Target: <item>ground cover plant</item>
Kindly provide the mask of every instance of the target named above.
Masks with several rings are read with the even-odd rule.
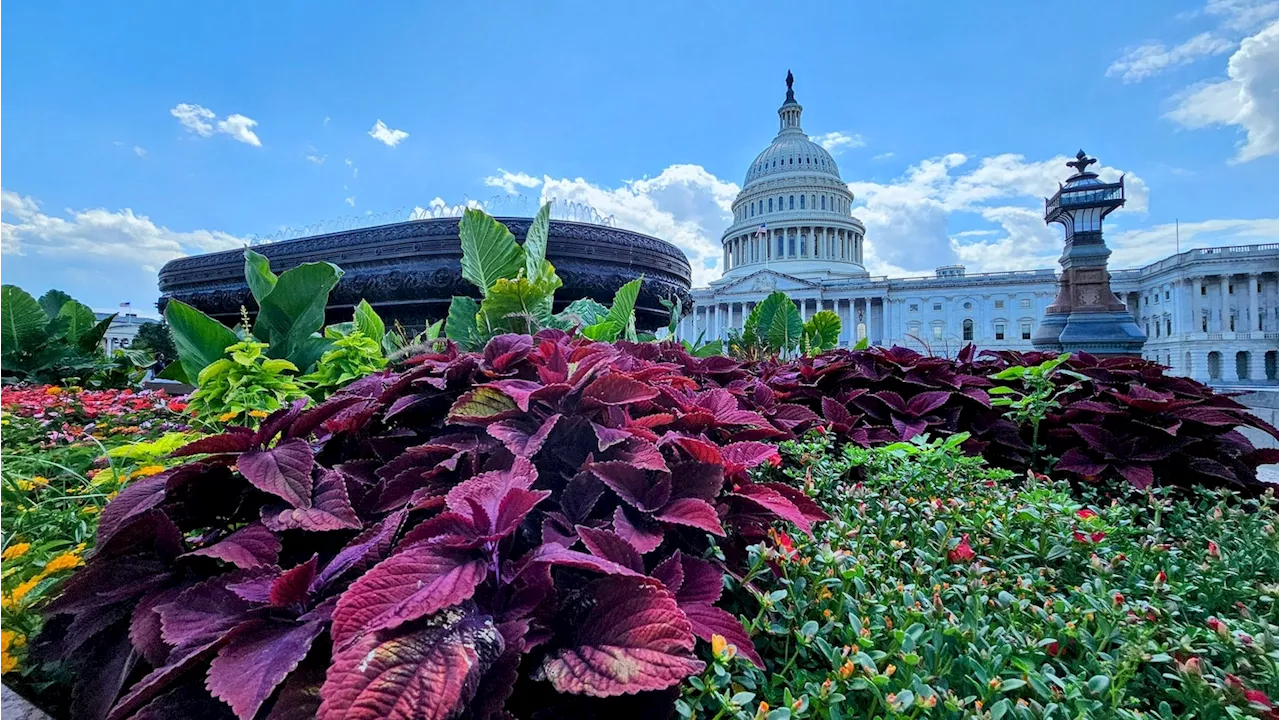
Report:
[[[791,437],[796,426],[742,408],[732,392],[691,376],[685,365],[652,357],[658,346],[599,343],[552,330],[537,335],[499,335],[479,353],[446,352],[414,358],[406,371],[371,374],[309,411],[300,403],[263,420],[259,429],[234,428],[176,451],[198,459],[128,486],[101,515],[97,550],[51,606],[40,653],[76,673],[73,714],[114,718],[186,715],[254,717],[473,717],[612,714],[646,717],[670,712],[679,680],[702,669],[694,641],[720,635],[750,646],[738,621],[719,607],[723,571],[777,521],[798,535],[826,516],[801,492],[786,484],[751,481],[748,470],[778,460],[771,439]]]
[[[867,449],[834,446],[829,435],[782,445],[783,464],[767,473],[809,488],[833,519],[815,526],[813,537],[777,532],[769,543],[751,548],[750,569],[729,584],[730,605],[745,620],[764,668],[740,660],[744,647],[718,639],[706,670],[686,681],[679,709],[683,716],[734,718],[970,717],[1023,718],[1276,717],[1277,659],[1277,507],[1274,492],[1245,502],[1226,491],[1174,495],[1155,489],[1139,502],[1114,502],[1079,496],[1069,483],[1040,476],[1018,476],[959,453],[963,436]]]
[[[41,609],[58,590],[59,585],[92,549],[99,512],[129,482],[164,471],[167,453],[194,438],[187,431],[184,403],[161,392],[97,391],[57,386],[8,386],[0,390],[0,432],[4,438],[0,462],[0,564],[0,623],[3,627],[2,669],[7,683],[20,676],[26,689],[39,692],[56,679],[26,662],[28,642],[41,627]]]

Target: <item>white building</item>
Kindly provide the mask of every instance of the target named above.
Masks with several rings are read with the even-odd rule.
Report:
[[[843,324],[841,344],[849,347],[865,336],[874,345],[901,345],[936,354],[952,354],[971,341],[981,349],[1032,350],[1031,336],[1058,291],[1056,271],[1050,269],[967,275],[963,266],[943,266],[927,278],[870,277],[863,264],[865,226],[850,213],[853,199],[831,155],[801,130],[801,109],[788,82],[787,99],[779,110],[779,135],[749,166],[744,185],[732,206],[734,220],[722,237],[725,273],[708,287],[693,290],[695,307],[678,328],[683,338],[725,339],[730,328],[739,328],[752,307],[774,291],[783,291],[795,300],[806,320],[821,308],[838,312]],[[1173,372],[1216,384],[1276,385],[1280,290],[1277,286],[1278,250],[1277,244],[1189,250],[1141,268],[1112,271],[1112,287],[1148,334],[1143,356],[1170,366]]]
[[[158,322],[154,319],[141,318],[133,311],[128,303],[121,303],[120,310],[112,322],[103,338],[102,345],[103,350],[109,355],[115,351],[130,348],[142,324],[150,322]],[[99,312],[94,314],[100,322],[112,314]]]

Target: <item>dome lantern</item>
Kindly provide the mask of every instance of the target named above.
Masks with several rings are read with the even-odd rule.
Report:
[[[786,78],[787,91],[784,103],[778,110],[780,121],[779,134],[790,132],[804,134],[799,124],[803,108],[796,100],[793,87],[794,77],[789,69]]]

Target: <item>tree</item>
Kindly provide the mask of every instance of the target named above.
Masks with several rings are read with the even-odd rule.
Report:
[[[156,363],[153,367],[157,373],[177,358],[177,351],[167,325],[157,322],[148,322],[141,325],[131,347],[133,349],[146,351],[155,358]]]

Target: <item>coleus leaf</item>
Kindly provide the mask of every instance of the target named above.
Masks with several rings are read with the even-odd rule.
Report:
[[[630,511],[622,505],[615,509],[612,525],[614,532],[627,541],[642,554],[646,554],[658,548],[664,540],[664,535],[661,525],[651,521],[634,511]]]
[[[604,405],[627,405],[652,399],[657,397],[659,393],[657,389],[648,384],[617,373],[613,373],[596,378],[583,392],[583,398]]]
[[[572,550],[556,543],[545,543],[532,551],[520,561],[520,568],[516,574],[521,574],[537,566],[567,567],[598,572],[608,575],[619,575],[643,577],[643,573],[626,566],[605,558]]]
[[[724,537],[725,531],[721,525],[715,508],[707,501],[696,498],[680,498],[670,502],[654,515],[655,519],[665,522],[698,528],[717,536]]]
[[[644,562],[639,552],[629,543],[613,532],[580,525],[576,528],[581,541],[593,555],[606,559],[640,573],[644,573]]]
[[[758,483],[747,483],[742,485],[732,495],[760,508],[765,510],[781,519],[795,524],[807,534],[811,534],[812,522],[791,500],[773,488]]]
[[[315,639],[325,628],[325,623],[317,618],[306,622],[271,621],[233,638],[219,650],[208,671],[206,685],[211,694],[227,703],[241,720],[252,720],[262,705],[286,677],[295,670],[308,653]]]
[[[311,508],[313,487],[311,473],[315,463],[311,448],[304,439],[286,439],[270,449],[245,452],[238,459],[237,466],[241,474],[252,484],[259,489],[280,497],[296,508]]]
[[[470,611],[456,610],[439,614],[402,628],[400,632],[386,630],[361,635],[350,646],[335,653],[321,691],[322,702],[317,720],[382,720],[389,718],[424,720],[446,720],[457,717],[474,695],[480,679],[503,650],[502,637],[489,617],[477,615]]]
[[[317,575],[310,590],[318,593],[335,580],[347,574],[361,574],[383,559],[391,549],[394,538],[403,522],[407,512],[403,510],[391,514],[375,525],[371,526],[341,549]]]
[[[671,487],[669,476],[664,476],[656,482],[651,482],[644,471],[623,461],[606,461],[589,464],[588,468],[597,478],[616,493],[624,502],[642,511],[651,512],[659,509],[670,499]]]
[[[281,548],[281,542],[277,536],[260,523],[252,523],[234,532],[212,545],[187,553],[187,556],[198,556],[214,558],[245,569],[259,566],[275,564]]]
[[[519,410],[515,400],[497,388],[485,386],[481,386],[462,395],[453,405],[447,415],[450,422],[466,424],[485,424],[515,415]]]
[[[262,519],[267,528],[279,532],[289,530],[326,531],[362,528],[362,523],[351,505],[345,480],[340,472],[333,470],[324,470],[314,485],[314,496],[308,507],[271,506],[262,508]]]
[[[268,601],[270,605],[277,607],[287,607],[304,603],[308,597],[309,589],[316,575],[318,560],[318,555],[313,555],[309,560],[283,573],[271,583],[268,593]]]
[[[509,420],[494,422],[487,426],[486,430],[489,434],[503,443],[512,454],[521,457],[533,457],[542,447],[561,418],[561,414],[552,414],[538,426],[530,431],[519,420]]]
[[[523,360],[533,351],[533,340],[531,336],[520,334],[504,334],[493,337],[485,346],[483,352],[484,362],[497,372],[506,372]]]
[[[765,463],[776,464],[781,462],[776,446],[759,442],[736,442],[723,447],[720,451],[725,467],[725,474],[731,476],[739,474]]]
[[[574,629],[573,639],[567,646],[551,651],[539,668],[539,675],[549,681],[560,692],[606,697],[667,688],[702,670],[705,665],[691,656],[694,640],[690,623],[661,583],[650,578],[637,577],[631,578],[607,577],[592,582],[584,592],[589,610],[581,621],[568,625]]]
[[[334,612],[331,632],[335,648],[343,648],[360,636],[391,628],[456,605],[470,598],[487,574],[488,566],[483,558],[470,552],[431,547],[423,542],[407,548],[380,563],[359,579],[342,595]]]

